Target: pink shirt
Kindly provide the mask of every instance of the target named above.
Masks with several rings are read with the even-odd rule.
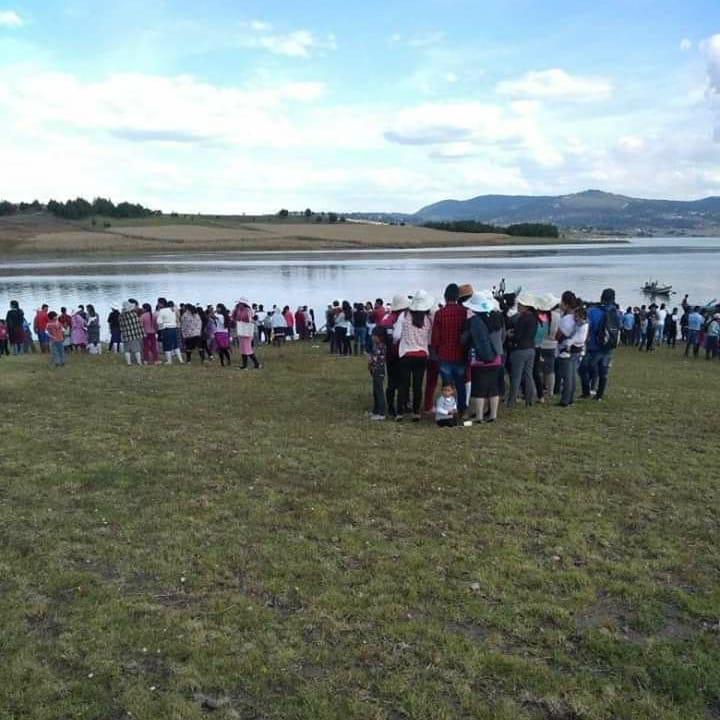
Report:
[[[141,317],[141,322],[143,330],[145,335],[152,335],[157,332],[157,328],[153,314],[150,312],[145,312]]]

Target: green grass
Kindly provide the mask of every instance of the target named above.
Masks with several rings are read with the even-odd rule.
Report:
[[[717,413],[719,366],[664,350],[651,356],[620,350],[614,362],[607,402],[505,411],[496,425],[442,431],[431,425],[370,424],[364,417],[370,389],[363,361],[331,358],[310,345],[263,353],[267,369],[257,373],[209,367],[126,368],[115,358],[72,357],[64,370],[48,371],[42,357],[0,359],[0,390],[4,412],[0,462],[0,717],[49,719],[341,719],[570,718],[686,719],[720,717],[720,618]]]

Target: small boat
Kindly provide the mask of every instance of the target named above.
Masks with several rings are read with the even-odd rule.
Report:
[[[673,292],[672,289],[672,285],[662,285],[657,281],[647,281],[642,288],[643,292],[650,295],[669,295]]]

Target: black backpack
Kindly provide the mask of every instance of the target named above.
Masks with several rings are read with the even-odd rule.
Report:
[[[618,347],[620,335],[620,326],[617,311],[613,308],[612,310],[604,309],[603,319],[598,330],[597,335],[598,345],[602,351],[609,351]]]

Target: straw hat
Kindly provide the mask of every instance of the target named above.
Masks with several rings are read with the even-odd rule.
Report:
[[[397,294],[393,296],[391,307],[391,311],[399,311],[407,309],[409,305],[409,299],[407,295],[403,294]]]
[[[499,310],[499,305],[498,303],[489,291],[480,291],[473,294],[470,299],[464,302],[463,306],[474,312],[483,312],[488,313],[494,311]]]
[[[248,299],[244,297],[240,297],[240,298],[236,300],[236,305],[244,305],[248,307],[251,307],[251,303]]]
[[[541,311],[549,311],[559,305],[561,299],[550,293],[537,295],[535,309]]]
[[[526,292],[522,292],[516,297],[516,302],[518,305],[522,305],[526,307],[537,308],[538,306],[538,302],[542,302],[541,298],[531,293]]]
[[[458,294],[459,298],[469,298],[474,294],[474,290],[471,284],[467,283],[459,285]]]
[[[410,311],[414,311],[425,312],[430,310],[434,304],[434,298],[429,293],[424,290],[417,290],[414,294],[409,306]]]

